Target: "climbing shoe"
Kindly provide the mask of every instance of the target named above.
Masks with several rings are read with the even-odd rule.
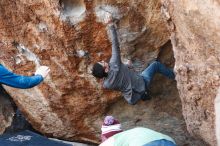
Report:
[[[148,94],[145,92],[142,96],[141,98],[143,101],[150,100],[151,100],[152,97]]]

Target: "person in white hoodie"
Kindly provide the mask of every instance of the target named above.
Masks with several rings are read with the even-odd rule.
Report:
[[[104,122],[104,128],[102,125],[102,137],[105,136],[105,137],[106,138],[102,139],[102,143],[98,146],[176,146],[176,144],[174,140],[170,137],[161,133],[155,131],[147,128],[141,127],[137,127],[129,130],[123,131],[121,129],[119,124],[114,121],[118,121],[112,116],[106,116]]]

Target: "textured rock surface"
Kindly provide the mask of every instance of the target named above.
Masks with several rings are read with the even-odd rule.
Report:
[[[14,0],[10,1],[0,1],[0,30],[1,51],[0,58],[2,63],[15,72],[20,74],[31,75],[37,66],[42,65],[48,65],[51,69],[50,75],[43,84],[32,89],[24,90],[5,87],[34,128],[47,135],[59,138],[71,140],[77,140],[97,143],[99,138],[100,126],[104,115],[108,114],[112,114],[121,120],[126,129],[137,125],[149,127],[167,134],[173,136],[179,145],[196,145],[203,146],[204,144],[191,138],[186,131],[184,121],[181,110],[181,105],[175,82],[169,81],[159,75],[155,80],[152,89],[153,100],[149,102],[140,102],[135,106],[131,106],[121,100],[120,93],[107,91],[101,89],[101,84],[94,79],[90,74],[90,70],[93,63],[101,59],[109,59],[111,51],[111,44],[108,39],[105,27],[102,23],[103,10],[110,11],[117,18],[121,20],[117,22],[123,59],[130,58],[134,61],[137,70],[141,70],[154,58],[161,55],[161,59],[171,67],[174,63],[174,59],[172,59],[172,52],[168,43],[168,50],[159,54],[161,48],[169,39],[170,34],[162,18],[161,11],[161,4],[159,0],[144,0],[140,1],[130,0],[104,0],[96,0],[92,1],[86,0],[62,0],[58,1],[52,0]],[[183,95],[183,92],[180,75],[177,75],[181,92],[182,100],[189,98]],[[177,49],[175,49],[175,55],[179,60]],[[186,104],[183,109],[186,111]],[[181,51],[180,55],[184,55]]]
[[[97,82],[90,76],[88,66],[94,60],[98,58],[97,52],[104,50],[110,50],[110,44],[107,38],[105,27],[101,23],[97,23],[94,14],[89,12],[84,21],[79,22],[73,26],[69,22],[64,21],[61,15],[61,5],[56,1],[21,1],[7,2],[1,1],[1,14],[0,19],[2,20],[0,24],[1,32],[1,47],[2,49],[1,58],[4,64],[9,68],[18,73],[29,75],[33,73],[35,67],[41,64],[47,65],[51,67],[51,74],[44,84],[32,89],[27,90],[23,90],[6,87],[7,91],[10,93],[21,110],[36,129],[50,136],[68,139],[75,139],[94,142],[97,141],[97,136],[91,132],[96,132],[91,125],[97,118],[101,112],[106,107],[108,102],[114,100],[116,93],[107,93],[108,98],[102,97],[103,91],[98,91]],[[79,50],[84,50],[90,53],[88,56],[84,57],[79,56]],[[85,6],[92,12],[92,4],[88,2]],[[109,56],[104,54],[99,57],[102,58]]]
[[[218,91],[217,97],[215,99],[215,109],[216,119],[215,117],[216,121],[215,119],[216,127],[216,131],[217,145],[220,145],[220,88]]]
[[[10,100],[11,98],[2,87],[1,85],[0,87],[0,122],[1,120],[0,129],[0,133],[3,133],[6,129],[6,128],[10,126],[12,122],[14,113],[13,107]]]
[[[172,36],[172,43],[174,46],[174,52],[176,61],[175,65],[175,69],[177,73],[177,85],[182,102],[183,109],[183,113],[187,126],[188,131],[195,136],[204,140],[212,146],[216,145],[215,127],[214,122],[215,118],[214,107],[214,102],[220,82],[220,56],[220,52],[219,48],[220,44],[220,4],[218,0],[201,0],[189,1],[191,0],[179,1],[169,0],[164,2],[164,11],[168,10],[167,17],[170,28],[174,33]]]
[[[27,117],[36,129],[48,135],[68,139],[75,139],[95,142],[98,139],[96,134],[99,129],[95,129],[93,125],[97,125],[96,121],[101,118],[100,115],[104,113],[106,107],[110,104],[118,99],[118,93],[100,90],[101,86],[96,81],[90,74],[90,65],[97,60],[109,58],[111,46],[106,33],[105,26],[99,22],[97,17],[95,17],[96,11],[96,6],[103,4],[103,2],[95,1],[69,1],[65,0],[61,1],[44,1],[1,1],[0,9],[1,13],[0,17],[1,39],[1,47],[2,51],[1,56],[2,61],[7,67],[16,72],[22,74],[31,75],[36,67],[40,64],[51,66],[51,73],[47,80],[39,86],[28,90],[23,90],[6,87],[7,91],[11,94],[17,104]],[[146,34],[151,35],[144,46],[148,46],[148,41],[151,46],[155,46],[151,52],[157,53],[156,49],[168,40],[168,33],[165,27],[160,27],[162,20],[158,19],[160,16],[160,8],[158,2],[152,2],[149,6],[149,11],[153,9],[159,13],[151,16],[146,15],[147,19],[138,11],[137,6],[145,6],[147,2],[142,2],[138,3],[132,2],[126,2],[116,3],[110,0],[108,4],[115,4],[116,9],[120,8],[116,13],[126,12],[120,25],[121,29],[124,25],[128,28],[123,28],[124,34],[135,31],[135,36],[129,36],[130,39],[135,42],[130,44],[138,44],[137,37],[146,38]],[[158,29],[161,28],[160,33],[164,31],[164,35],[159,34],[159,30],[155,27],[154,23],[158,24]],[[135,20],[139,15],[141,22]],[[129,30],[130,27],[135,30]],[[145,29],[146,25],[149,28]]]

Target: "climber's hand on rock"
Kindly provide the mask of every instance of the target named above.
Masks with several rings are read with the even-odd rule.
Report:
[[[113,23],[113,18],[111,13],[106,13],[105,17],[104,18],[104,23],[108,24]]]
[[[35,75],[40,75],[44,78],[46,78],[46,77],[49,73],[50,72],[50,68],[46,66],[41,66],[36,70]]]
[[[132,60],[128,59],[123,63],[126,64],[128,68],[132,69],[133,68],[133,64]]]
[[[129,66],[132,66],[132,61],[131,60],[127,60],[126,64]]]

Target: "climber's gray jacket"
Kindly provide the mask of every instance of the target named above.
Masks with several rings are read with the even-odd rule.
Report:
[[[110,36],[112,43],[112,55],[109,64],[110,69],[109,70],[108,75],[105,79],[104,82],[103,87],[107,89],[118,90],[122,92],[124,97],[129,104],[135,104],[141,97],[144,94],[145,90],[145,84],[143,78],[143,77],[132,71],[128,69],[128,67],[124,64],[122,63],[120,53],[119,43],[116,30],[114,25],[109,25]]]

